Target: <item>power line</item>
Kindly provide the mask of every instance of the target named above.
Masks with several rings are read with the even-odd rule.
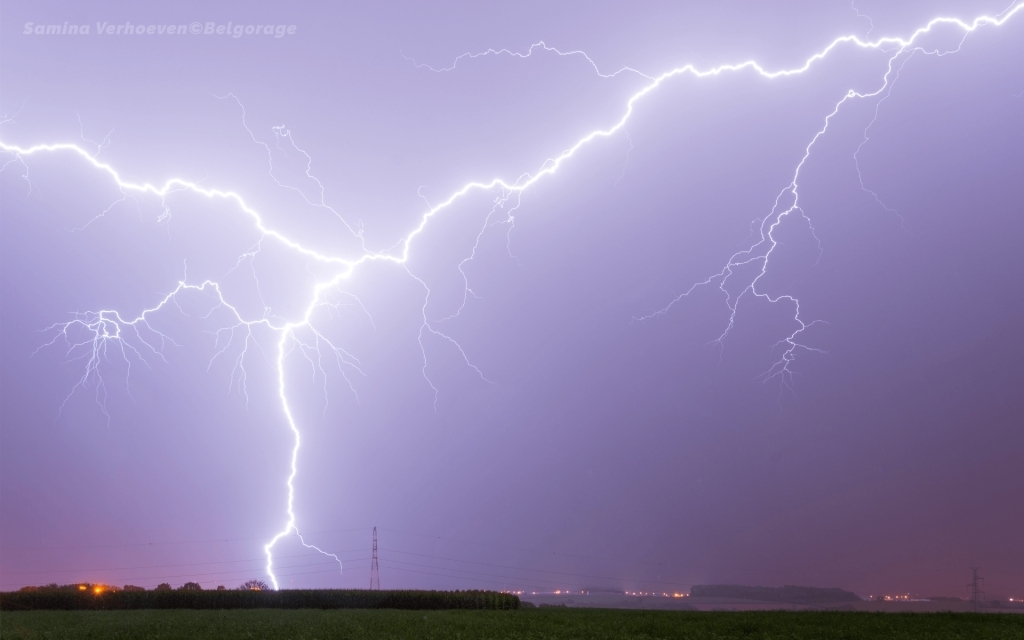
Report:
[[[689,586],[678,582],[654,580],[639,576],[607,576],[514,566],[402,551],[395,549],[381,549],[377,544],[376,531],[377,527],[373,527],[373,543],[371,558],[343,559],[347,568],[357,568],[353,564],[369,560],[370,574],[370,587],[380,589],[378,551],[383,550],[400,555],[500,569],[502,574],[482,573],[458,568],[412,563],[393,559],[388,561],[409,566],[491,577],[503,580],[555,585],[581,584],[583,580],[608,581],[618,584],[625,580],[673,588]],[[257,558],[222,561],[104,568],[43,570],[0,572],[0,575],[12,576],[21,575],[91,573],[133,571],[177,567],[199,567],[213,565],[263,561],[263,557]],[[128,577],[124,579],[135,580],[209,576],[226,576],[245,573],[252,569],[233,570],[225,568],[221,571],[184,574],[154,575]],[[498,545],[392,530],[400,534],[474,544],[487,547],[502,548]],[[529,550],[512,547],[505,548],[545,555],[560,555],[585,559],[591,556]],[[121,546],[146,546],[150,544],[190,544],[204,542],[200,540],[160,543],[143,543]],[[466,576],[438,574],[418,571],[407,571],[458,579],[470,579]],[[521,576],[521,573],[540,573],[552,578]],[[659,563],[652,563],[623,561],[633,563],[664,567],[672,566]],[[335,530],[338,532],[365,531],[366,527]],[[359,548],[335,552],[339,554],[360,553]],[[306,557],[307,554],[280,556],[281,559]],[[291,566],[295,567],[312,566],[320,563]],[[120,545],[101,545],[108,547],[115,547]],[[314,533],[329,533],[328,530]],[[605,556],[603,560],[614,560]],[[215,542],[226,541],[218,538]],[[281,567],[286,570],[292,567]]]
[[[232,574],[250,574],[254,571],[251,569],[238,569],[212,572],[194,573],[163,575],[137,576],[123,579],[136,580],[158,580],[170,578],[189,578],[199,576],[226,576]],[[295,565],[291,565],[281,568],[285,569],[324,565],[327,561],[333,563],[333,561],[323,560],[318,562]],[[355,562],[368,560],[365,558],[350,561]],[[331,570],[331,572],[338,572],[337,568]],[[285,574],[288,575],[305,575],[303,574]]]
[[[509,569],[517,571],[536,572],[580,578],[588,578],[592,579],[620,581],[625,579],[621,577],[599,576],[547,570],[516,567],[507,565],[502,565],[435,556],[387,549],[385,550],[400,554],[442,560],[473,564],[490,567],[497,568]],[[678,583],[665,582],[643,579],[636,581],[651,584],[658,584],[668,586],[685,586]],[[416,566],[428,566],[426,565],[413,565]],[[494,575],[492,574],[482,574],[485,575]]]
[[[621,581],[624,577],[603,576],[527,568],[474,561],[388,549],[393,553],[442,561],[459,563],[510,570],[516,572],[534,572],[569,578],[598,580]],[[27,571],[15,572],[3,572],[8,575],[63,573],[103,573],[115,571],[130,571],[161,568],[201,566],[247,562],[260,562],[264,558],[251,558],[238,560],[127,567]],[[506,581],[527,581],[534,585],[539,584],[565,585],[566,580],[548,580],[536,577],[527,577],[511,575],[506,573],[500,574],[483,573],[456,568],[444,567],[391,560],[391,562],[422,568],[426,568],[499,578]],[[252,569],[241,569],[233,570],[225,568],[221,571],[184,574],[171,574],[127,577],[123,579],[138,580],[208,576],[226,576],[245,573]],[[371,588],[379,588],[379,559],[375,552],[371,557],[345,560],[346,564],[370,560],[371,576]],[[666,582],[640,578],[640,582],[676,587],[687,586],[676,582]],[[429,574],[452,578],[469,579],[465,576],[454,576],[442,574]],[[314,566],[320,563],[281,567],[286,570],[291,567]],[[358,549],[340,551],[336,553],[358,553]],[[306,554],[280,557],[291,558],[306,557]]]
[[[382,527],[381,531],[390,531],[398,534],[434,540],[442,540],[456,543],[526,553],[537,556],[557,556],[593,560],[604,562],[628,564],[691,571],[698,568],[731,569],[751,569],[746,565],[735,565],[727,563],[689,563],[685,565],[624,559],[606,555],[598,556],[532,549],[470,540],[464,540],[437,535],[417,533]],[[237,538],[137,543],[76,546],[38,547],[9,547],[0,543],[0,555],[15,551],[42,551],[165,546],[222,543],[255,540],[265,540],[265,536],[254,536]],[[303,532],[304,535],[322,535],[366,531],[372,527],[357,527],[351,528]],[[845,569],[834,569],[831,573],[862,574],[861,570]],[[941,572],[946,570],[938,568],[928,568],[921,571]],[[15,574],[28,574],[28,571],[8,572]],[[357,552],[361,550],[338,551],[337,553]],[[48,573],[43,570],[31,573]],[[528,571],[543,571],[531,569],[521,569]],[[558,572],[544,571],[549,574]],[[607,578],[618,580],[622,578]]]
[[[132,567],[116,567],[80,569],[43,570],[21,571],[6,571],[0,572],[4,575],[12,575],[62,573],[89,572],[99,572],[177,567],[194,566],[202,566],[216,564],[225,564],[247,562],[266,562],[266,556],[259,558],[205,562],[186,563],[163,565],[147,565]],[[302,554],[286,556],[275,556],[275,559],[306,557],[312,554]],[[352,553],[365,551],[363,549],[353,550],[336,551],[335,554]]]
[[[541,578],[512,576],[501,574],[493,574],[455,568],[439,567],[432,565],[427,565],[402,561],[390,560],[386,562],[397,563],[417,567],[438,569],[475,575],[484,576],[520,581],[527,581],[534,584],[539,583],[543,583],[553,585],[565,585],[566,581],[553,580]],[[682,588],[687,588],[691,585],[685,585],[678,583],[671,583],[647,580],[637,580],[637,582]],[[582,576],[571,574],[562,574],[571,577],[577,577],[612,580],[617,581],[622,580],[619,578],[614,578],[590,576]],[[458,576],[448,576],[451,577],[460,577]]]
[[[228,539],[218,538],[202,540],[180,541],[113,544],[78,546],[61,546],[49,547],[45,546],[31,547],[12,547],[0,544],[0,551],[65,550],[138,547],[200,544],[254,540],[266,540],[269,536],[253,536],[251,537],[229,538]],[[312,535],[336,533],[343,533],[357,531],[365,531],[369,527],[359,527],[346,529],[309,532],[303,531],[303,535]]]
[[[599,556],[568,553],[556,551],[534,549],[452,538],[438,535],[416,533],[389,528],[382,528],[382,530],[409,536],[459,543],[461,545],[473,545],[509,551],[516,551],[541,556],[557,556],[623,564],[650,566],[666,569],[674,569],[691,570],[695,568],[725,568],[734,569],[748,567],[738,564],[734,565],[719,563],[713,565],[690,563],[684,565],[659,562],[624,559],[605,555]]]
[[[315,573],[337,573],[339,569],[335,568],[316,571],[300,571],[297,573],[279,573],[277,578],[288,578],[295,577],[295,575],[311,575]],[[163,577],[143,579],[137,579],[140,583],[143,580],[161,580],[165,578],[187,578],[187,575],[178,575],[178,577],[174,577],[174,575],[161,575]],[[198,582],[203,582],[214,583],[220,581],[211,580],[206,581],[195,581]],[[311,565],[295,565],[298,566],[313,566]],[[367,560],[370,558],[362,558],[362,560]],[[214,573],[208,573],[211,575]]]
[[[510,585],[522,587],[524,590],[533,587],[533,585],[513,580],[494,580],[461,576],[455,576],[444,574],[402,568],[400,567],[388,567],[390,571],[395,571],[456,579],[462,581],[475,582],[485,584],[508,586]]]

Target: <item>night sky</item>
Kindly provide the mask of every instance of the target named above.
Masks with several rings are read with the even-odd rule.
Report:
[[[991,596],[1024,597],[1024,179],[1024,7],[1000,2],[592,2],[334,3],[41,3],[5,2],[0,36],[0,226],[0,588],[83,581],[147,586],[195,580],[207,588],[258,578],[286,587],[368,587],[371,530],[378,527],[382,587],[682,591],[695,584],[838,586],[861,594],[964,595],[977,566]],[[97,34],[102,25],[195,25],[199,33]],[[89,34],[35,34],[34,25],[90,25]],[[296,437],[299,432],[290,521],[288,483]],[[233,37],[235,24],[274,28]]]

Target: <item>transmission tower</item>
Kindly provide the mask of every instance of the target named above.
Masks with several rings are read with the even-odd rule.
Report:
[[[375,526],[373,530],[372,551],[372,555],[370,577],[370,590],[380,590],[378,559],[377,530]]]
[[[980,585],[984,584],[984,578],[978,576],[978,572],[979,568],[972,568],[973,578],[971,583],[966,587],[970,590],[971,596],[971,600],[974,606],[974,611],[978,613],[979,607],[980,596],[985,593],[979,590]]]

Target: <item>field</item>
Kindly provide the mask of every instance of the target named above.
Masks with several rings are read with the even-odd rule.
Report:
[[[217,639],[318,640],[341,639],[531,639],[628,640],[633,639],[856,640],[930,640],[1024,640],[1024,616],[1011,614],[904,614],[848,612],[688,612],[543,608],[514,611],[479,611],[321,610],[316,609],[75,611],[4,611],[0,616],[0,635],[6,640],[27,638],[55,640],[70,639],[119,640],[157,638],[164,640],[206,638]]]

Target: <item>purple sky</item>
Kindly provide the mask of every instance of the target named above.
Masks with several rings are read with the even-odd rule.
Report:
[[[547,589],[597,587],[677,591],[699,583],[838,586],[863,594],[964,595],[971,567],[980,567],[989,594],[1024,598],[1024,370],[1024,268],[1019,257],[1024,228],[1024,9],[973,31],[941,23],[909,45],[840,43],[802,72],[783,77],[842,36],[908,38],[935,17],[998,16],[1004,2],[800,3],[419,3],[297,8],[267,3],[37,3],[5,2],[0,50],[3,171],[0,175],[0,589],[52,582],[227,584],[267,577],[264,546],[288,526],[288,478],[294,441],[279,384],[301,437],[294,487],[294,521],[306,542],[343,559],[344,569],[288,532],[272,548],[280,587],[368,586],[371,528],[379,527],[382,587]],[[101,34],[96,23],[294,25],[285,35]],[[690,64],[699,72],[752,60],[763,68],[667,77],[628,106],[659,75]],[[108,309],[97,368],[89,369],[95,325],[60,325]],[[107,163],[125,184],[180,182],[163,197],[126,188],[95,163]],[[88,35],[35,35],[34,24],[90,24]],[[475,188],[446,204],[466,184],[497,179],[526,189]],[[578,148],[546,176],[552,160],[595,131],[615,128]],[[61,143],[72,148],[19,153],[36,145]],[[237,193],[240,202],[200,191]]]

